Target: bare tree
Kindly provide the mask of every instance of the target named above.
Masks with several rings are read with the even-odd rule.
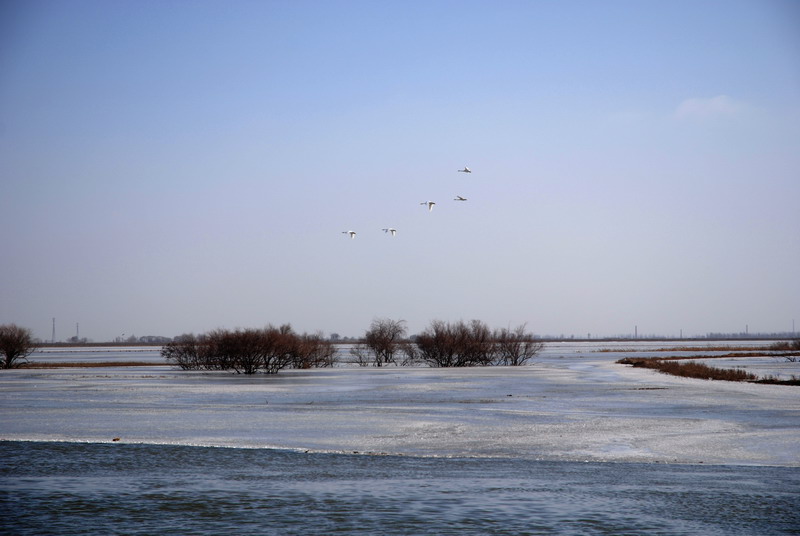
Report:
[[[27,361],[27,356],[35,350],[37,346],[33,341],[32,333],[30,329],[18,326],[14,324],[8,324],[4,325],[0,325],[0,353],[3,357],[2,368],[8,369],[17,367],[21,365],[21,361]]]
[[[405,320],[393,320],[385,318],[373,320],[369,330],[365,333],[364,344],[372,351],[374,358],[373,364],[378,367],[390,364],[396,364],[396,354],[402,349],[402,345],[406,333]]]
[[[451,325],[440,320],[433,320],[428,328],[418,335],[415,342],[418,350],[420,359],[430,366],[437,367],[451,367],[458,366],[459,358],[458,354],[459,350],[459,345],[454,330]]]
[[[268,348],[263,364],[264,371],[268,374],[276,374],[278,371],[291,365],[297,361],[299,341],[290,324],[284,324],[279,327],[269,326],[264,330],[264,335]]]
[[[491,331],[485,323],[479,320],[471,320],[468,325],[460,321],[455,327],[458,334],[459,346],[459,361],[458,366],[485,366],[493,364],[495,353],[495,347]]]
[[[526,332],[524,324],[513,329],[505,328],[495,331],[494,337],[498,364],[514,366],[526,365],[528,361],[534,357],[543,349],[544,345],[541,341],[536,340],[532,333]]]
[[[196,370],[206,368],[207,362],[207,352],[205,352],[205,342],[203,336],[196,336],[193,334],[184,334],[177,337],[171,342],[162,347],[161,354],[167,361],[185,370]]]
[[[420,357],[416,345],[407,339],[400,343],[399,348],[399,353],[403,356],[400,365],[403,366],[410,366],[417,365],[420,361]]]
[[[205,366],[203,368],[210,370],[235,370],[236,351],[234,338],[229,330],[220,328],[211,331],[204,335],[203,339],[203,349]]]
[[[255,374],[261,367],[270,348],[269,342],[262,330],[249,329],[223,332],[217,344],[224,362],[229,367],[238,373]]]

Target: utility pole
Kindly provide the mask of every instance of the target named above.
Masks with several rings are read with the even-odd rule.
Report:
[[[52,322],[52,332],[51,343],[55,343],[55,317],[53,317]]]

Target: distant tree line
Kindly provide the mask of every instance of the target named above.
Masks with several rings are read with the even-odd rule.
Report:
[[[433,367],[459,367],[501,365],[517,366],[526,364],[542,350],[543,344],[522,326],[492,330],[483,321],[475,320],[451,323],[435,320],[422,332],[409,338],[404,321],[382,318],[374,320],[360,341],[352,346],[350,353],[354,361],[360,366],[425,365]],[[176,337],[162,346],[161,354],[168,362],[185,370],[232,371],[243,374],[267,373],[274,374],[285,368],[329,367],[335,365],[337,354],[335,343],[319,334],[297,334],[289,324],[277,327],[270,325],[262,329],[217,329],[201,335],[187,334]],[[0,326],[0,367],[7,368],[18,367],[37,346],[29,329],[11,324]]]

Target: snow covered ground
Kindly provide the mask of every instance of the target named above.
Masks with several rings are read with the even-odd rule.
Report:
[[[155,347],[138,355],[105,348],[102,352],[31,356],[35,360],[109,360],[109,355],[128,361],[153,361],[150,366],[54,369],[19,369],[0,372],[0,439],[107,442],[118,437],[121,442],[283,448],[318,451],[380,453],[433,456],[488,456],[564,460],[742,464],[800,466],[800,388],[679,378],[613,363],[631,353],[595,352],[611,344],[551,344],[531,366],[455,369],[346,367],[310,370],[285,370],[274,376],[180,371],[163,364]]]

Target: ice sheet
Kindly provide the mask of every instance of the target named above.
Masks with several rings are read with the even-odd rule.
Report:
[[[407,368],[343,368],[308,370],[285,370],[273,376],[179,371],[164,365],[86,369],[12,370],[0,372],[0,439],[30,440],[110,441],[254,447],[267,447],[325,451],[447,456],[493,456],[550,459],[777,465],[800,466],[800,391],[793,387],[685,379],[614,364],[618,356],[599,353],[563,354],[550,350],[532,366],[455,369]]]

